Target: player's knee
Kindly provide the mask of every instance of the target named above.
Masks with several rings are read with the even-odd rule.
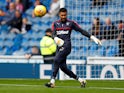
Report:
[[[60,63],[58,62],[60,62],[60,58],[56,57],[54,58],[54,62]]]
[[[55,57],[54,60],[55,64],[58,60],[58,58]]]
[[[67,71],[69,69],[64,65],[60,65],[60,69],[63,71]]]

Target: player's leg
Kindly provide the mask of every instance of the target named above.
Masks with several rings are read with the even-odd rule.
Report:
[[[59,48],[54,59],[54,65],[53,70],[52,77],[49,83],[45,84],[47,87],[54,87],[55,85],[55,79],[59,69],[61,63],[65,60],[67,55],[70,53],[70,49],[67,49],[63,47]]]
[[[62,63],[60,65],[60,69],[66,74],[72,78],[73,78],[79,81],[81,85],[81,87],[85,87],[86,83],[86,80],[83,79],[79,77],[70,70],[68,69],[66,63],[66,59],[64,59]]]
[[[72,78],[77,79],[77,75],[75,75],[72,71],[67,68],[66,61],[66,57],[60,65],[60,69],[66,74]]]
[[[55,79],[59,69],[59,61],[57,60],[59,60],[58,56],[55,56],[54,62],[53,65],[53,69],[52,76],[50,82],[46,83],[45,86],[53,88],[54,86],[55,88]]]

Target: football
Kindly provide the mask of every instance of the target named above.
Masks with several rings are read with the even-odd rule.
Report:
[[[34,15],[37,17],[43,17],[47,12],[47,10],[45,6],[41,5],[37,5],[34,9]]]

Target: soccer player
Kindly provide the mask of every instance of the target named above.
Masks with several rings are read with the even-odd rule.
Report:
[[[50,82],[46,83],[45,86],[53,88],[54,86],[55,88],[55,79],[58,72],[59,68],[65,73],[72,78],[74,78],[74,79],[79,81],[81,85],[81,87],[85,87],[86,83],[86,80],[81,78],[76,75],[71,71],[67,68],[66,61],[67,56],[70,54],[71,50],[71,40],[70,38],[72,30],[73,29],[80,32],[83,35],[89,38],[95,42],[97,44],[101,45],[101,41],[92,35],[91,35],[86,31],[81,28],[77,23],[71,20],[67,19],[67,10],[66,8],[62,8],[59,10],[59,14],[60,20],[58,20],[52,23],[54,24],[52,24],[53,36],[54,40],[58,46],[55,58],[54,59],[54,64],[52,76]]]

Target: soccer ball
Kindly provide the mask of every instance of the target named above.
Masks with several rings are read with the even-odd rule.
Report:
[[[34,14],[36,17],[40,17],[44,16],[47,12],[47,10],[45,6],[41,5],[37,5],[34,9]]]

